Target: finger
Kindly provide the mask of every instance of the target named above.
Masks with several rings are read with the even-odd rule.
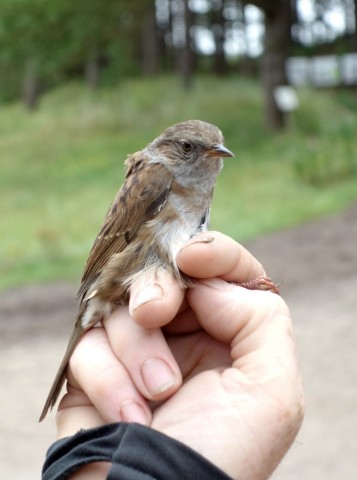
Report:
[[[218,276],[228,281],[241,282],[254,279],[265,274],[264,270],[261,264],[242,246],[229,237],[219,232],[206,232],[196,236],[186,244],[180,251],[177,257],[177,262],[180,269],[186,274],[196,278],[210,278]]]
[[[160,327],[167,324],[173,319],[180,308],[184,297],[184,291],[173,277],[168,271],[162,269],[155,275],[155,281],[148,284],[145,276],[142,276],[135,281],[131,287],[130,291],[129,310],[131,315],[135,322],[147,328],[151,328]]]
[[[105,326],[111,346],[114,353],[129,374],[136,387],[145,398],[156,401],[165,399],[177,390],[181,384],[181,372],[167,344],[161,329],[148,329],[142,327],[133,321],[126,307],[119,307],[109,318],[105,323]]]
[[[163,328],[164,334],[178,335],[192,333],[202,330],[202,327],[196,318],[193,311],[188,306],[179,312],[171,322]]]
[[[135,386],[129,374],[113,352],[104,328],[94,328],[85,334],[74,351],[69,364],[68,375],[69,393],[76,394],[75,389],[83,390],[92,403],[106,422],[116,422],[120,421],[135,422],[148,425],[151,419],[151,413],[144,399]]]

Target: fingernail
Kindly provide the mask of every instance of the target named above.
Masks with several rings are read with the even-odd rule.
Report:
[[[144,425],[149,425],[149,420],[147,415],[141,405],[133,401],[131,401],[121,405],[120,412],[121,417],[122,421],[131,423],[133,422],[138,423]]]
[[[208,279],[201,279],[196,283],[201,283],[204,285],[217,290],[230,290],[234,288],[234,285],[223,280],[219,278],[210,278]]]
[[[164,392],[168,390],[174,385],[178,382],[178,378],[171,369],[167,363],[160,359],[155,357],[146,361],[143,365],[141,371],[142,377],[145,385],[151,397],[155,397],[160,393]]]
[[[180,252],[189,248],[194,245],[201,244],[211,244],[215,243],[216,239],[214,237],[206,236],[197,236],[199,237],[195,237],[183,246],[180,250]]]
[[[132,303],[130,306],[130,313],[143,305],[152,301],[159,300],[163,298],[164,294],[162,287],[158,284],[154,284],[146,286],[136,294]]]

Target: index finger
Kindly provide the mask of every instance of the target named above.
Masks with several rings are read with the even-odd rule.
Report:
[[[266,274],[261,264],[241,245],[231,238],[219,232],[211,231],[203,233],[197,235],[184,245],[177,257],[177,263],[180,269],[187,275],[197,278],[206,278],[219,277],[225,280],[239,283],[251,280]]]

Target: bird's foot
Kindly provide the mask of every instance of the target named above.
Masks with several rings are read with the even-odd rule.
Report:
[[[261,276],[253,280],[248,281],[240,283],[234,283],[238,286],[239,286],[252,290],[257,290],[270,291],[273,293],[280,294],[278,287],[281,285],[281,282],[277,285],[268,277]]]

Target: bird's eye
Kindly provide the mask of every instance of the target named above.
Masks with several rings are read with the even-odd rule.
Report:
[[[191,143],[187,141],[183,141],[181,145],[182,147],[182,151],[183,149],[184,153],[191,153],[193,149],[193,147],[192,143]]]

